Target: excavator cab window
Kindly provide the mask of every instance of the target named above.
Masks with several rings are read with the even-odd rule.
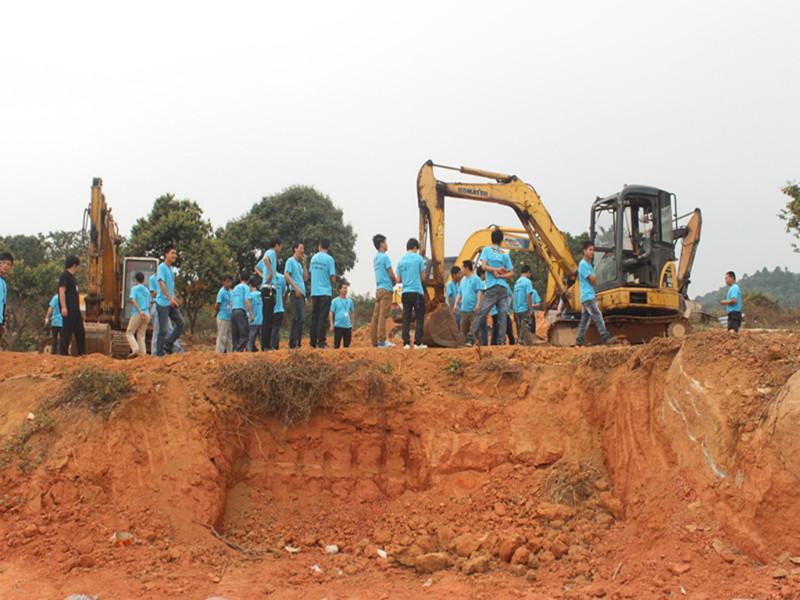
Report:
[[[595,247],[595,254],[594,265],[599,287],[612,283],[617,279],[617,260],[616,256],[617,238],[617,204],[613,202],[598,207],[593,216],[593,228]]]

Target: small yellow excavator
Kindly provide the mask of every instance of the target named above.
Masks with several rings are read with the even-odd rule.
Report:
[[[595,200],[591,209],[590,234],[596,245],[597,299],[611,333],[632,343],[641,343],[658,336],[682,337],[687,333],[686,303],[692,267],[699,242],[702,222],[700,209],[678,218],[674,194],[649,186],[627,186],[619,193]],[[426,322],[426,342],[448,348],[459,344],[453,321],[440,306],[444,300],[445,270],[444,253],[445,197],[506,205],[514,211],[529,239],[531,247],[545,264],[549,274],[545,303],[549,309],[562,304],[561,317],[551,324],[547,335],[551,344],[562,346],[575,344],[581,307],[576,262],[561,231],[557,228],[535,189],[515,176],[473,168],[438,165],[429,160],[420,169],[417,180],[421,248],[430,248],[430,267],[425,283],[429,317]],[[443,182],[435,178],[434,167],[494,181],[490,183]],[[680,267],[675,262],[676,243],[682,239]],[[586,340],[597,341],[596,332],[591,326]],[[688,217],[685,226],[678,225]]]
[[[137,272],[143,272],[146,284],[150,276],[155,273],[158,263],[157,259],[145,257],[122,257],[120,249],[123,239],[119,234],[117,226],[102,190],[102,178],[93,178],[90,204],[84,213],[83,232],[87,239],[87,290],[82,299],[84,307],[87,353],[100,353],[123,359],[131,353],[125,334],[131,310],[129,298],[131,288],[136,284],[134,277]]]

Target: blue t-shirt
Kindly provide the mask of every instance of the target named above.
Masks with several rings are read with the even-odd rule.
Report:
[[[268,249],[257,265],[257,269],[263,273],[262,280],[262,286],[269,284],[275,285],[270,276],[265,264],[265,258],[269,261],[273,274],[277,273],[277,252],[273,249]]]
[[[251,325],[262,325],[263,321],[263,301],[260,290],[255,290],[253,291],[248,291],[248,294],[251,305],[251,309],[253,314],[253,318],[251,321],[248,313],[248,319]]]
[[[63,318],[61,314],[60,306],[60,302],[58,294],[55,294],[51,299],[49,306],[52,310],[51,319],[51,327],[63,327]],[[148,295],[149,298],[149,292]]]
[[[335,262],[333,258],[326,252],[319,251],[313,256],[310,262],[311,292],[311,296],[332,296],[331,277],[336,275]]]
[[[143,316],[147,315],[151,296],[148,288],[143,284],[137,284],[131,289],[130,298],[135,301],[141,309],[140,313],[132,303],[131,307],[131,315],[140,314]]]
[[[529,277],[520,277],[515,284],[514,288],[513,303],[513,309],[515,313],[526,313],[534,307],[528,305],[528,295],[531,294],[534,305],[540,303],[541,299],[538,293],[533,287],[532,282]]]
[[[7,301],[7,284],[4,278],[0,276],[0,324],[4,324],[4,317],[5,309]]]
[[[155,297],[151,294],[155,293],[157,297],[159,290],[157,275],[155,273],[149,277],[148,282],[148,286],[151,293],[150,303],[155,302]]]
[[[273,312],[275,314],[285,312],[284,305],[284,296],[286,292],[287,284],[284,275],[280,273],[275,273],[274,284],[276,292],[275,300],[275,304]]]
[[[305,283],[303,278],[304,274],[304,271],[302,263],[291,256],[286,262],[285,268],[285,272],[300,289],[304,297],[306,293]],[[289,292],[294,293],[294,288],[292,288]]]
[[[165,263],[163,261],[158,267],[156,275],[159,282],[163,281],[171,297],[174,297],[175,277],[173,269]],[[158,285],[156,300],[157,304],[161,306],[170,306],[169,298],[162,292],[160,284]]]
[[[216,303],[219,304],[219,309],[217,315],[217,319],[223,321],[231,321],[232,301],[232,295],[231,290],[227,289],[224,286],[220,288],[216,297]]]
[[[423,294],[422,280],[421,277],[424,270],[424,260],[422,256],[416,252],[407,252],[400,260],[397,265],[397,271],[402,283],[402,293],[415,292],[419,294]]]
[[[461,304],[459,308],[459,313],[470,313],[475,310],[477,302],[477,295],[482,283],[479,277],[474,274],[468,277],[464,275],[459,284],[459,292],[461,296]]]
[[[455,280],[451,278],[448,282],[446,288],[446,292],[445,299],[447,304],[451,309],[455,304],[459,291],[459,284]]]
[[[736,304],[726,305],[726,313],[737,312],[741,312],[743,306],[742,293],[738,284],[734,283],[734,284],[730,286],[725,299],[729,300],[736,299]]]
[[[354,312],[354,304],[352,300],[353,299],[337,297],[332,301],[330,311],[334,316],[334,327],[341,328],[352,328],[351,312]]]
[[[594,275],[594,267],[584,259],[581,259],[578,270],[580,291],[580,299],[581,303],[595,299],[596,295],[595,288],[589,280],[589,276]]]
[[[241,282],[232,289],[231,296],[232,310],[246,310],[246,299],[250,293],[249,284]]]
[[[389,275],[388,270],[392,268],[391,260],[385,252],[378,252],[374,258],[374,269],[377,289],[383,289],[391,292],[393,289],[393,283]]]
[[[505,252],[497,246],[486,246],[481,252],[479,259],[480,264],[494,268],[504,268],[508,271],[513,271],[513,266],[509,254]],[[497,285],[501,285],[509,289],[511,288],[505,279],[497,277],[492,273],[488,271],[486,273],[486,288],[488,289]]]

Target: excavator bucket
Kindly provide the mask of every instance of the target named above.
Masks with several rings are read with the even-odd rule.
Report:
[[[463,346],[465,342],[464,336],[460,331],[457,325],[454,317],[446,305],[440,304],[429,313],[426,316],[424,328],[423,342],[429,346],[453,348]]]

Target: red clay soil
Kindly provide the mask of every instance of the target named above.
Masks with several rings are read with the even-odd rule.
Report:
[[[135,598],[539,598],[800,598],[800,335],[787,333],[745,333],[738,337],[715,331],[696,334],[684,341],[656,340],[645,346],[577,350],[544,347],[410,351],[365,349],[304,351],[332,364],[339,376],[309,422],[288,428],[276,418],[256,419],[220,373],[220,366],[251,360],[286,361],[288,350],[250,357],[202,353],[122,362],[98,356],[77,359],[28,354],[0,354],[0,598],[60,598],[77,593],[98,595],[101,600]],[[73,372],[87,365],[127,373],[136,390],[105,414],[70,404],[53,406]],[[133,544],[117,544],[111,539],[117,531],[133,534]],[[339,553],[326,555],[325,547],[334,543]]]

